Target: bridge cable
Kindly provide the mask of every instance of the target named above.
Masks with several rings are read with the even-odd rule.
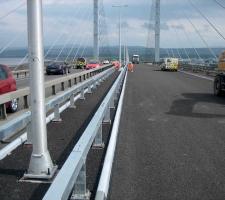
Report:
[[[210,20],[206,17],[196,5],[195,6],[191,0],[188,0],[188,1],[195,10],[207,21],[214,30],[214,32],[215,30],[217,34],[225,41],[225,38],[222,34]]]
[[[224,9],[225,9],[225,5],[224,5],[217,0],[213,0],[214,2]]]
[[[26,5],[26,2],[24,2],[20,4],[16,7],[5,14],[1,16],[0,17],[0,21],[12,14],[21,8]]]
[[[185,16],[187,20],[192,26],[197,34],[205,45],[211,54],[215,59],[219,59],[218,58],[214,52],[210,47],[204,38],[201,34],[200,32],[194,24],[186,14]]]

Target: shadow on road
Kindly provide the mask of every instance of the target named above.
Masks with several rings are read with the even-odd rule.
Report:
[[[190,117],[197,118],[224,118],[225,116],[225,114],[221,114],[203,113],[198,113],[194,112],[194,108],[197,103],[208,103],[217,104],[225,106],[225,98],[221,97],[217,97],[209,93],[186,93],[182,94],[184,97],[184,99],[180,99],[173,101],[172,105],[169,112],[165,113],[171,115]]]

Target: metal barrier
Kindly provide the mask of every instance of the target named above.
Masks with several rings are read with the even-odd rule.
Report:
[[[17,71],[12,71],[13,75],[15,79],[23,78],[27,78],[29,75],[29,70],[15,70]]]
[[[85,130],[83,134],[74,148],[53,182],[42,200],[67,200],[70,196],[72,191],[71,199],[86,199],[89,197],[89,193],[86,187],[86,159],[89,151],[92,145],[94,146],[101,147],[103,146],[102,137],[102,123],[105,121],[110,121],[110,108],[114,106],[114,100],[118,98],[125,75],[126,71],[124,67],[119,76],[102,102],[97,111]]]
[[[47,99],[46,100],[46,112],[52,112],[46,119],[46,124],[53,120],[54,121],[61,121],[60,114],[67,108],[74,105],[75,101],[80,98],[84,99],[84,93],[90,93],[92,88],[94,88],[98,85],[115,71],[114,67],[111,67],[103,72],[88,79],[70,88],[62,93],[56,95]],[[2,141],[6,140],[25,128],[27,129],[27,133],[23,133],[23,140],[18,141],[14,141],[2,150],[0,150],[0,160],[7,156],[11,151],[8,151],[14,149],[18,146],[18,143],[22,144],[25,138],[29,140],[30,123],[31,111],[26,111],[20,115],[12,120],[8,121],[0,127],[0,138]]]
[[[184,66],[184,64],[180,66],[180,69],[184,71],[190,71],[196,73],[201,73],[205,75],[214,77],[219,73],[221,72],[214,66],[207,66],[192,64],[185,64]]]
[[[49,81],[45,83],[45,89],[51,88],[51,93],[52,95],[56,95],[57,91],[56,90],[56,86],[59,85],[61,89],[61,91],[64,91],[66,86],[71,87],[79,82],[81,82],[97,74],[113,66],[111,65],[106,65],[102,67],[97,69],[96,69],[85,71],[78,73],[66,76]],[[29,108],[29,104],[28,97],[30,95],[30,91],[29,87],[25,87],[27,88],[20,89],[16,91],[7,93],[0,96],[0,110],[1,110],[0,114],[0,118],[3,119],[7,119],[6,107],[5,104],[15,99],[23,99],[23,108],[25,109]]]

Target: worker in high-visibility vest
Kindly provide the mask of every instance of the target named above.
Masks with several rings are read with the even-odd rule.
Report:
[[[128,71],[133,72],[134,68],[134,66],[132,62],[129,62],[127,66],[128,66]]]

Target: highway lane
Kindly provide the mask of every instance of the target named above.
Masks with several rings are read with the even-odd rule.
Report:
[[[29,82],[30,78],[28,77],[23,79],[20,79],[16,80],[17,84],[17,88],[19,89],[29,86]],[[66,76],[66,74],[64,75],[45,75],[45,81],[53,80],[63,76]],[[68,75],[76,73],[83,71],[84,70],[76,69],[71,69],[71,73]]]
[[[225,98],[214,97],[212,93],[213,82],[209,80],[204,79],[187,74],[174,72],[162,72],[153,67],[146,65],[139,65],[133,74],[129,72],[121,123],[114,165],[112,175],[112,179],[109,197],[110,200],[126,199],[133,200],[141,199],[144,200],[185,200],[209,199],[220,200],[225,199],[225,136],[224,132],[225,126]]]

